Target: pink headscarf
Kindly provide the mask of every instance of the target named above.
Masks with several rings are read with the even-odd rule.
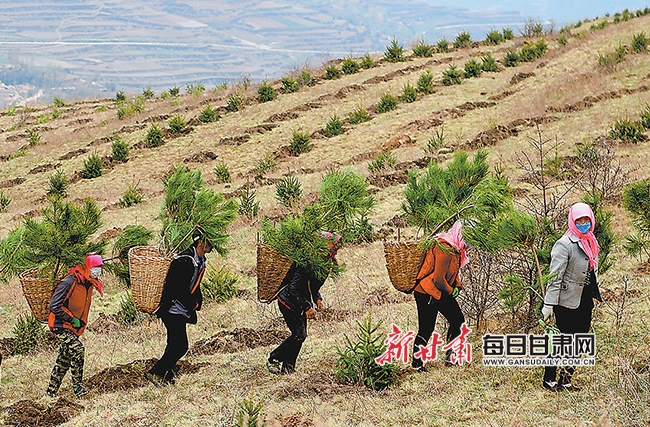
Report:
[[[585,203],[575,203],[570,209],[568,219],[568,229],[565,233],[565,236],[569,236],[573,235],[579,239],[582,248],[589,258],[590,262],[590,267],[594,270],[597,266],[600,247],[593,233],[595,226],[595,218],[591,207]],[[590,230],[584,234],[579,231],[574,222],[581,217],[588,217],[591,222]]]
[[[469,260],[466,254],[467,246],[462,236],[462,224],[460,220],[457,220],[448,232],[439,233],[435,237],[440,240],[444,241],[451,245],[460,255],[460,268],[467,264]]]

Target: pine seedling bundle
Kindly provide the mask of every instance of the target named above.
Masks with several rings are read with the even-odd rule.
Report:
[[[170,253],[182,252],[191,245],[191,235],[198,229],[210,242],[214,251],[222,255],[226,253],[226,243],[229,237],[226,228],[236,219],[238,206],[233,200],[225,200],[222,194],[205,187],[205,182],[199,170],[193,171],[180,164],[164,180],[165,197],[159,216],[163,223],[161,235],[164,251]]]
[[[28,268],[36,267],[40,268],[40,275],[54,281],[70,268],[84,262],[86,254],[90,252],[102,253],[106,242],[102,239],[91,243],[90,238],[102,225],[100,209],[92,199],[85,199],[80,206],[60,198],[52,197],[49,205],[42,209],[40,219],[27,218],[19,229],[12,232],[0,243],[0,279],[7,280],[16,274]]]
[[[487,152],[479,150],[472,161],[466,152],[458,152],[447,166],[443,167],[434,162],[430,163],[424,173],[419,176],[416,170],[410,170],[405,193],[405,202],[401,205],[409,224],[422,230],[430,237],[437,232],[446,231],[456,219],[464,219],[469,227],[465,228],[464,235],[470,244],[475,245],[487,250],[494,250],[495,244],[489,237],[498,219],[509,212],[512,208],[511,190],[505,178],[490,176],[487,160]],[[426,238],[425,244],[430,247],[435,241]]]
[[[348,169],[341,171],[330,171],[323,177],[318,200],[311,205],[307,206],[300,212],[287,216],[278,225],[273,225],[268,219],[262,223],[262,239],[266,243],[298,265],[310,268],[318,277],[335,276],[342,272],[342,267],[331,262],[327,255],[329,251],[327,241],[319,237],[322,230],[326,230],[341,235],[344,242],[354,241],[359,224],[367,224],[367,216],[374,205],[374,199],[368,194],[367,185],[363,177]]]

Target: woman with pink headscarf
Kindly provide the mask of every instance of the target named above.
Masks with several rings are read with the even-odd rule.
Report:
[[[594,235],[595,221],[592,209],[586,203],[576,203],[571,207],[568,218],[568,230],[554,245],[551,252],[550,272],[552,277],[547,287],[542,314],[545,320],[555,313],[556,325],[562,334],[588,333],[591,323],[591,316],[594,305],[593,299],[602,300],[598,287],[598,256],[600,248]],[[571,383],[575,367],[570,366],[563,367],[556,381],[556,366],[546,366],[542,386],[550,391],[576,391],[580,389]]]
[[[450,324],[447,335],[447,341],[449,342],[461,334],[461,327],[464,322],[464,317],[456,299],[462,287],[459,276],[460,268],[467,264],[468,260],[466,253],[467,247],[462,236],[462,223],[458,219],[447,233],[440,233],[435,236],[437,242],[427,253],[416,279],[416,286],[413,291],[418,313],[418,333],[414,343],[414,355],[421,347],[426,347],[434,329],[438,313],[443,314]],[[413,356],[412,367],[419,372],[426,372],[421,359]],[[451,363],[447,358],[446,362]]]

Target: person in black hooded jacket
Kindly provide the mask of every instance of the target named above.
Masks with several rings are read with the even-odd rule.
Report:
[[[293,263],[282,284],[283,288],[277,296],[278,306],[291,333],[278,347],[271,352],[267,362],[267,368],[272,374],[291,373],[295,370],[296,359],[307,336],[307,319],[316,319],[315,305],[317,311],[321,311],[323,307],[323,301],[320,290],[326,278],[320,279],[308,268]],[[335,263],[340,236],[327,232],[322,232],[321,237],[327,239],[330,250],[329,255]]]
[[[175,256],[170,266],[166,279],[160,306],[155,314],[161,319],[167,330],[167,339],[165,351],[156,364],[145,374],[146,378],[157,386],[174,383],[174,375],[177,371],[176,364],[186,353],[189,347],[186,324],[197,324],[197,311],[201,310],[202,298],[200,284],[206,265],[205,254],[211,252],[212,247],[209,241],[202,237],[200,233],[194,233],[192,247]]]

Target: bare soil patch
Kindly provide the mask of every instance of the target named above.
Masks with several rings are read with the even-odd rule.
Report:
[[[47,164],[41,165],[34,168],[29,171],[28,174],[36,174],[46,172],[54,169],[60,166],[61,165],[60,163],[54,164],[49,163]]]
[[[411,122],[402,128],[400,132],[406,133],[411,132],[422,131],[427,130],[433,127],[439,126],[443,124],[443,121],[437,118],[434,117],[426,119],[419,119]]]
[[[20,177],[12,179],[11,179],[0,182],[0,188],[10,188],[21,184],[25,182],[26,178]]]
[[[68,160],[79,156],[84,154],[88,152],[88,149],[83,148],[79,148],[81,149],[74,150],[67,153],[58,158],[58,160]]]
[[[262,346],[276,345],[280,343],[290,335],[287,331],[267,329],[236,328],[230,331],[222,331],[214,335],[208,339],[197,341],[190,349],[188,354],[194,355],[224,353],[232,353],[255,348]]]
[[[263,123],[263,124],[245,129],[245,133],[250,134],[263,134],[279,126],[278,124],[274,123]]]
[[[193,155],[182,160],[187,163],[205,163],[217,159],[218,156],[212,151],[202,151]]]
[[[144,360],[137,360],[127,364],[118,365],[105,369],[85,381],[88,390],[103,393],[136,388],[143,387],[150,383],[143,375],[157,362],[156,358]],[[210,364],[206,362],[196,363],[194,364],[184,360],[180,360],[176,365],[178,369],[177,376],[196,372],[202,368]]]
[[[535,76],[535,73],[531,72],[529,73],[523,72],[515,74],[511,79],[510,82],[511,86],[512,85],[516,84],[528,78]]]
[[[250,135],[246,134],[246,135],[233,136],[229,137],[224,137],[219,140],[219,144],[221,145],[238,146],[250,140]]]
[[[291,111],[287,111],[280,113],[275,114],[269,117],[265,120],[265,122],[270,123],[286,121],[298,118],[299,114],[296,112],[289,110]]]
[[[30,400],[21,400],[7,407],[2,408],[2,412],[8,414],[8,422],[16,426],[27,427],[44,427],[57,426],[70,420],[85,408],[81,405],[64,398],[60,398],[51,405],[45,406]]]

